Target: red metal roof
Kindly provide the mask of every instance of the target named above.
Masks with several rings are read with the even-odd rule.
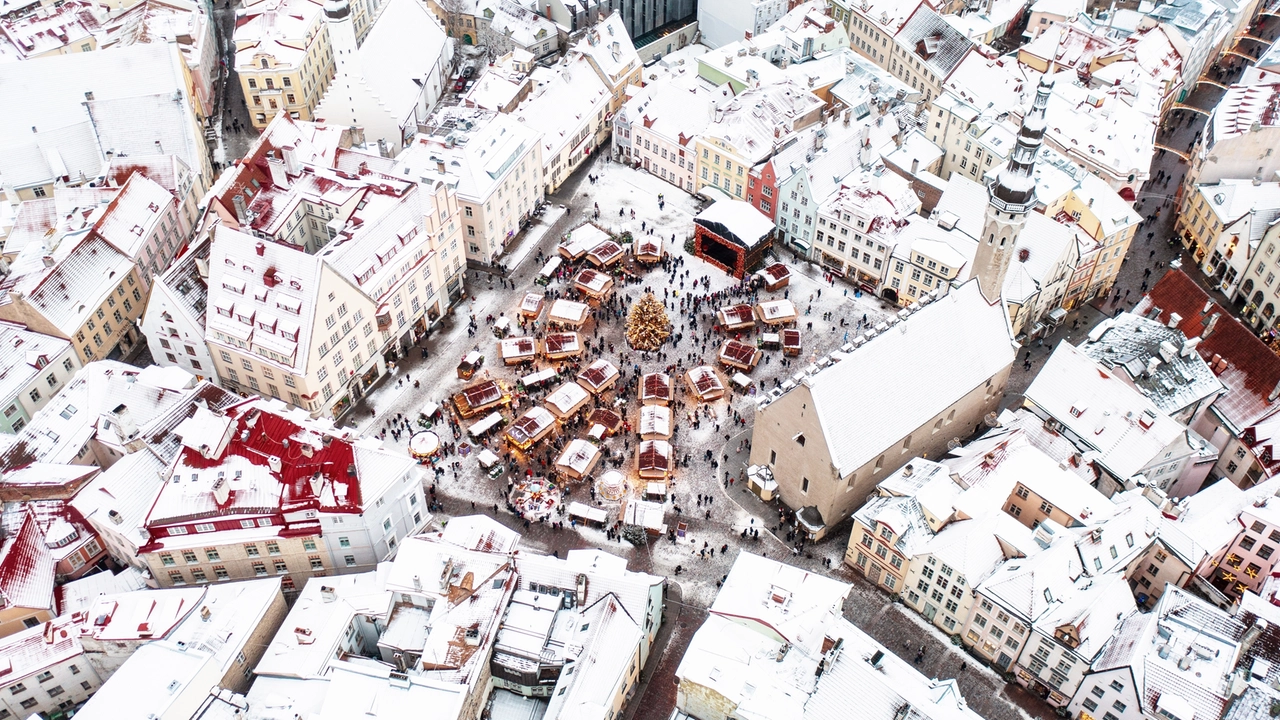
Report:
[[[53,600],[55,561],[45,543],[45,539],[34,514],[27,511],[26,517],[18,531],[0,547],[0,600],[6,606],[54,609]]]
[[[1212,316],[1217,315],[1212,331],[1195,348],[1211,367],[1228,390],[1213,405],[1216,411],[1239,429],[1250,426],[1280,409],[1280,403],[1267,401],[1268,396],[1280,382],[1280,358],[1227,310],[1215,303],[1193,280],[1180,270],[1169,270],[1151,289],[1135,308],[1134,312],[1166,324],[1173,312],[1181,316],[1178,327],[1188,338],[1201,336]],[[1214,357],[1220,357],[1222,362],[1214,363]],[[1159,315],[1151,315],[1158,308]]]
[[[320,510],[361,513],[362,502],[352,446],[348,441],[326,435],[322,436],[322,445],[308,456],[303,450],[312,446],[296,439],[296,435],[314,435],[313,431],[278,415],[263,410],[250,403],[228,409],[225,413],[234,420],[235,428],[232,439],[221,458],[205,458],[200,452],[184,447],[182,451],[182,461],[186,466],[197,469],[218,467],[228,455],[237,455],[256,465],[269,468],[269,457],[280,458],[280,470],[269,474],[281,483],[280,507],[285,508],[315,507]],[[334,488],[332,505],[324,506],[312,490],[311,479],[318,473]],[[340,486],[346,486],[345,496],[336,490]]]

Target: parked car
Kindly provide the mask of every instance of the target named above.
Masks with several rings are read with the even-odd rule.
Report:
[[[453,87],[454,92],[463,92],[466,88],[467,82],[465,79],[459,78],[455,83]]]
[[[463,68],[461,74],[462,78],[470,79],[474,75],[475,69],[473,66],[468,65]]]

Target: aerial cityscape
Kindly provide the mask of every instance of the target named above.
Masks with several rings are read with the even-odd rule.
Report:
[[[1280,710],[1280,1],[1251,0],[0,0],[0,720],[1275,720]]]

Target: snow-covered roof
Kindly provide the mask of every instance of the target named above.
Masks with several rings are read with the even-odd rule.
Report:
[[[53,256],[54,264],[51,268],[41,262],[44,254],[39,246],[29,245],[24,252],[34,262],[22,264],[23,256],[12,265],[13,273],[0,282],[0,305],[17,302],[20,294],[23,302],[66,336],[72,336],[84,326],[94,312],[126,277],[133,268],[133,260],[96,235],[90,234],[60,246]]]
[[[751,164],[762,161],[773,152],[775,145],[790,138],[791,134],[817,121],[823,101],[793,80],[786,79],[779,82],[748,90],[739,94],[724,107],[719,119],[708,125],[702,134],[704,138],[717,140],[725,143]]]
[[[971,50],[975,48],[975,43],[951,25],[946,18],[935,11],[926,2],[921,2],[895,35],[895,40],[921,60],[940,81],[945,80]]]
[[[0,120],[0,172],[6,183],[50,182],[58,176],[94,178],[103,168],[106,150],[131,154],[155,153],[154,141],[173,132],[184,140],[166,145],[166,152],[180,152],[193,168],[203,149],[191,148],[189,108],[185,101],[184,64],[175,44],[153,43],[113,49],[111,53],[74,53],[42,57],[18,63],[0,63],[0,106],[8,110]],[[121,123],[116,109],[128,113],[127,123]],[[172,111],[168,112],[156,101],[163,97]],[[31,97],[41,97],[41,102],[29,102]],[[86,92],[95,98],[86,103]]]
[[[1121,619],[1135,611],[1136,607],[1133,592],[1122,572],[1114,572],[1085,581],[1076,591],[1065,598],[1058,599],[1054,606],[1034,621],[1034,628],[1045,637],[1057,637],[1059,628],[1070,626],[1070,631],[1076,633],[1078,644],[1072,650],[1080,657],[1090,659],[1098,655],[1113,636]]]
[[[1009,610],[1024,622],[1033,622],[1075,595],[1079,588],[1076,580],[1082,576],[1081,562],[1074,543],[1075,536],[1063,537],[1064,533],[1060,533],[1048,548],[1025,558],[1008,559],[977,587],[978,595],[990,598]],[[1054,524],[1049,520],[1045,525]]]
[[[232,670],[250,639],[267,621],[268,610],[280,597],[280,579],[271,578],[193,588],[197,596],[183,610],[183,620],[163,638],[141,645],[78,712],[78,716],[92,720],[102,720],[119,717],[119,708],[127,706],[141,713],[163,716],[184,697],[188,688],[203,698],[208,690],[207,686],[194,684],[210,677],[221,677]],[[146,590],[122,597],[148,604],[152,593],[165,591]],[[146,612],[132,614],[133,620]],[[138,623],[130,623],[136,633]]]
[[[134,566],[129,566],[117,573],[107,570],[91,574],[59,586],[59,615],[65,615],[88,610],[99,600],[100,596],[121,594],[145,589],[148,577]]]
[[[1230,226],[1247,217],[1251,222],[1249,241],[1257,241],[1261,238],[1273,220],[1280,215],[1280,182],[1255,183],[1250,179],[1224,179],[1214,184],[1197,184],[1196,191],[1215,219],[1224,226],[1224,231],[1229,231]]]
[[[145,525],[147,512],[158,495],[163,484],[168,463],[150,450],[125,455],[96,477],[78,492],[71,504],[87,520],[99,527],[107,528],[125,538],[136,548],[145,544],[149,537]]]
[[[665,438],[670,437],[672,430],[672,416],[671,409],[664,405],[646,405],[641,407],[639,427],[640,436],[653,435]]]
[[[237,67],[253,67],[256,55],[263,54],[272,56],[278,65],[300,67],[308,49],[308,31],[319,28],[323,4],[322,0],[258,0],[244,5],[237,14],[233,40],[235,48],[235,63]]]
[[[0,321],[0,406],[7,407],[10,402],[17,399],[17,394],[42,373],[46,365],[51,365],[64,355],[70,356],[71,345],[67,340],[27,330],[24,326]]]
[[[581,476],[589,472],[598,460],[600,453],[599,449],[592,443],[582,438],[576,438],[569,443],[556,461],[556,466],[566,468]]]
[[[153,233],[156,226],[176,204],[175,198],[168,190],[140,173],[129,177],[112,202],[104,209],[102,217],[94,226],[94,232],[131,260],[143,262],[143,243]]]
[[[360,74],[388,113],[399,120],[411,117],[412,111],[437,68],[443,48],[451,42],[437,18],[423,3],[412,0],[385,0],[378,9],[376,19],[357,52]],[[410,54],[403,51],[408,47],[414,48]],[[340,105],[342,98],[334,98]]]
[[[4,539],[0,547],[0,603],[5,607],[46,610],[55,613],[54,592],[55,560],[46,544],[44,535],[33,512],[27,512],[19,529]]]
[[[628,33],[620,12],[614,12],[589,28],[580,40],[573,46],[572,51],[578,53],[589,59],[611,88],[615,88],[633,71],[641,67],[641,61]]]
[[[684,74],[665,82],[650,83],[629,99],[620,112],[631,121],[633,128],[655,135],[667,141],[684,145],[700,134],[712,121],[716,105],[727,103],[731,95],[727,86],[709,88],[703,80],[694,74]]]
[[[890,446],[920,427],[937,413],[999,373],[1014,361],[1014,349],[1003,304],[987,304],[976,282],[971,281],[916,311],[896,326],[870,340],[845,358],[802,381],[809,388],[833,463],[842,477],[856,470]],[[936,373],[937,357],[949,357],[948,373]],[[872,418],[856,410],[861,407],[881,408]],[[874,384],[860,381],[866,377],[881,378]]]
[[[548,394],[544,401],[557,415],[562,417],[567,416],[587,402],[590,396],[587,390],[581,385],[571,381],[565,383],[554,391]]]
[[[1078,349],[1112,371],[1123,371],[1130,381],[1163,412],[1173,415],[1223,391],[1224,387],[1195,348],[1200,342],[1189,343],[1182,331],[1131,312],[1127,312],[1104,320],[1092,329]]]
[[[850,698],[857,698],[858,718],[889,720],[901,717],[903,708],[909,708],[909,714],[940,720],[977,720],[977,714],[969,710],[954,680],[930,680],[901,658],[884,648],[840,615],[840,605],[849,591],[848,585],[742,551],[714,603],[710,615],[694,635],[675,673],[679,680],[701,686],[728,703],[736,716],[804,720],[837,720],[849,717]]]
[[[559,63],[553,66],[536,68],[530,76],[533,86],[532,93],[511,113],[520,124],[541,133],[543,163],[548,164],[562,153],[577,136],[579,130],[593,125],[596,121],[595,117],[607,106],[612,96],[612,90],[601,78],[586,57],[576,52],[571,52]]]
[[[1025,393],[1027,402],[1056,421],[1067,431],[1098,452],[1096,461],[1117,478],[1125,481],[1138,473],[1186,430],[1184,425],[1172,419],[1145,396],[1116,376],[1113,371],[1107,371],[1080,349],[1064,341],[1059,344]]]
[[[53,620],[47,628],[43,623],[0,639],[0,657],[4,657],[6,665],[5,682],[7,686],[13,686],[37,674],[53,668],[58,664],[75,658],[84,652],[79,638],[82,619],[66,614]]]
[[[693,221],[720,236],[749,249],[753,248],[770,236],[774,228],[774,222],[750,204],[742,201],[725,199],[714,203],[696,216]]]
[[[1275,413],[1277,406],[1268,398],[1280,381],[1280,358],[1231,312],[1220,306],[1194,281],[1180,270],[1170,270],[1156,282],[1134,308],[1133,312],[1167,324],[1175,313],[1179,316],[1177,327],[1188,337],[1201,339],[1195,350],[1206,360],[1227,391],[1212,404],[1213,412],[1225,421],[1233,435]]]
[[[1025,302],[1046,286],[1059,278],[1064,267],[1069,267],[1071,262],[1075,260],[1076,240],[1071,228],[1040,213],[1033,213],[1028,215],[1026,224],[1016,240],[1014,258],[1007,275],[1002,294],[1007,302]],[[1019,279],[1024,277],[1031,282],[1019,284]]]
[[[395,160],[397,173],[413,179],[450,180],[459,198],[467,201],[485,203],[509,173],[517,169],[520,158],[533,152],[538,136],[537,132],[508,115],[460,106],[452,106],[439,109],[426,124],[434,129],[431,133],[419,133],[414,140]],[[439,172],[439,164],[442,160],[445,167],[444,175]]]

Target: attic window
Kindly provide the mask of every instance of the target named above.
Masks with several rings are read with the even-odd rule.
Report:
[[[1046,602],[1053,603],[1053,598],[1051,590],[1049,588],[1045,588],[1043,592],[1044,596]]]
[[[69,419],[77,412],[77,408],[75,406],[68,404],[59,415],[64,419]]]
[[[1070,414],[1074,417],[1079,418],[1085,413],[1086,409],[1084,406],[1077,406],[1073,405],[1070,409]]]
[[[793,439],[801,446],[805,446],[806,439],[803,433],[795,435]]]
[[[159,211],[159,207],[156,203],[152,202],[148,206],[149,211],[154,213]]]

